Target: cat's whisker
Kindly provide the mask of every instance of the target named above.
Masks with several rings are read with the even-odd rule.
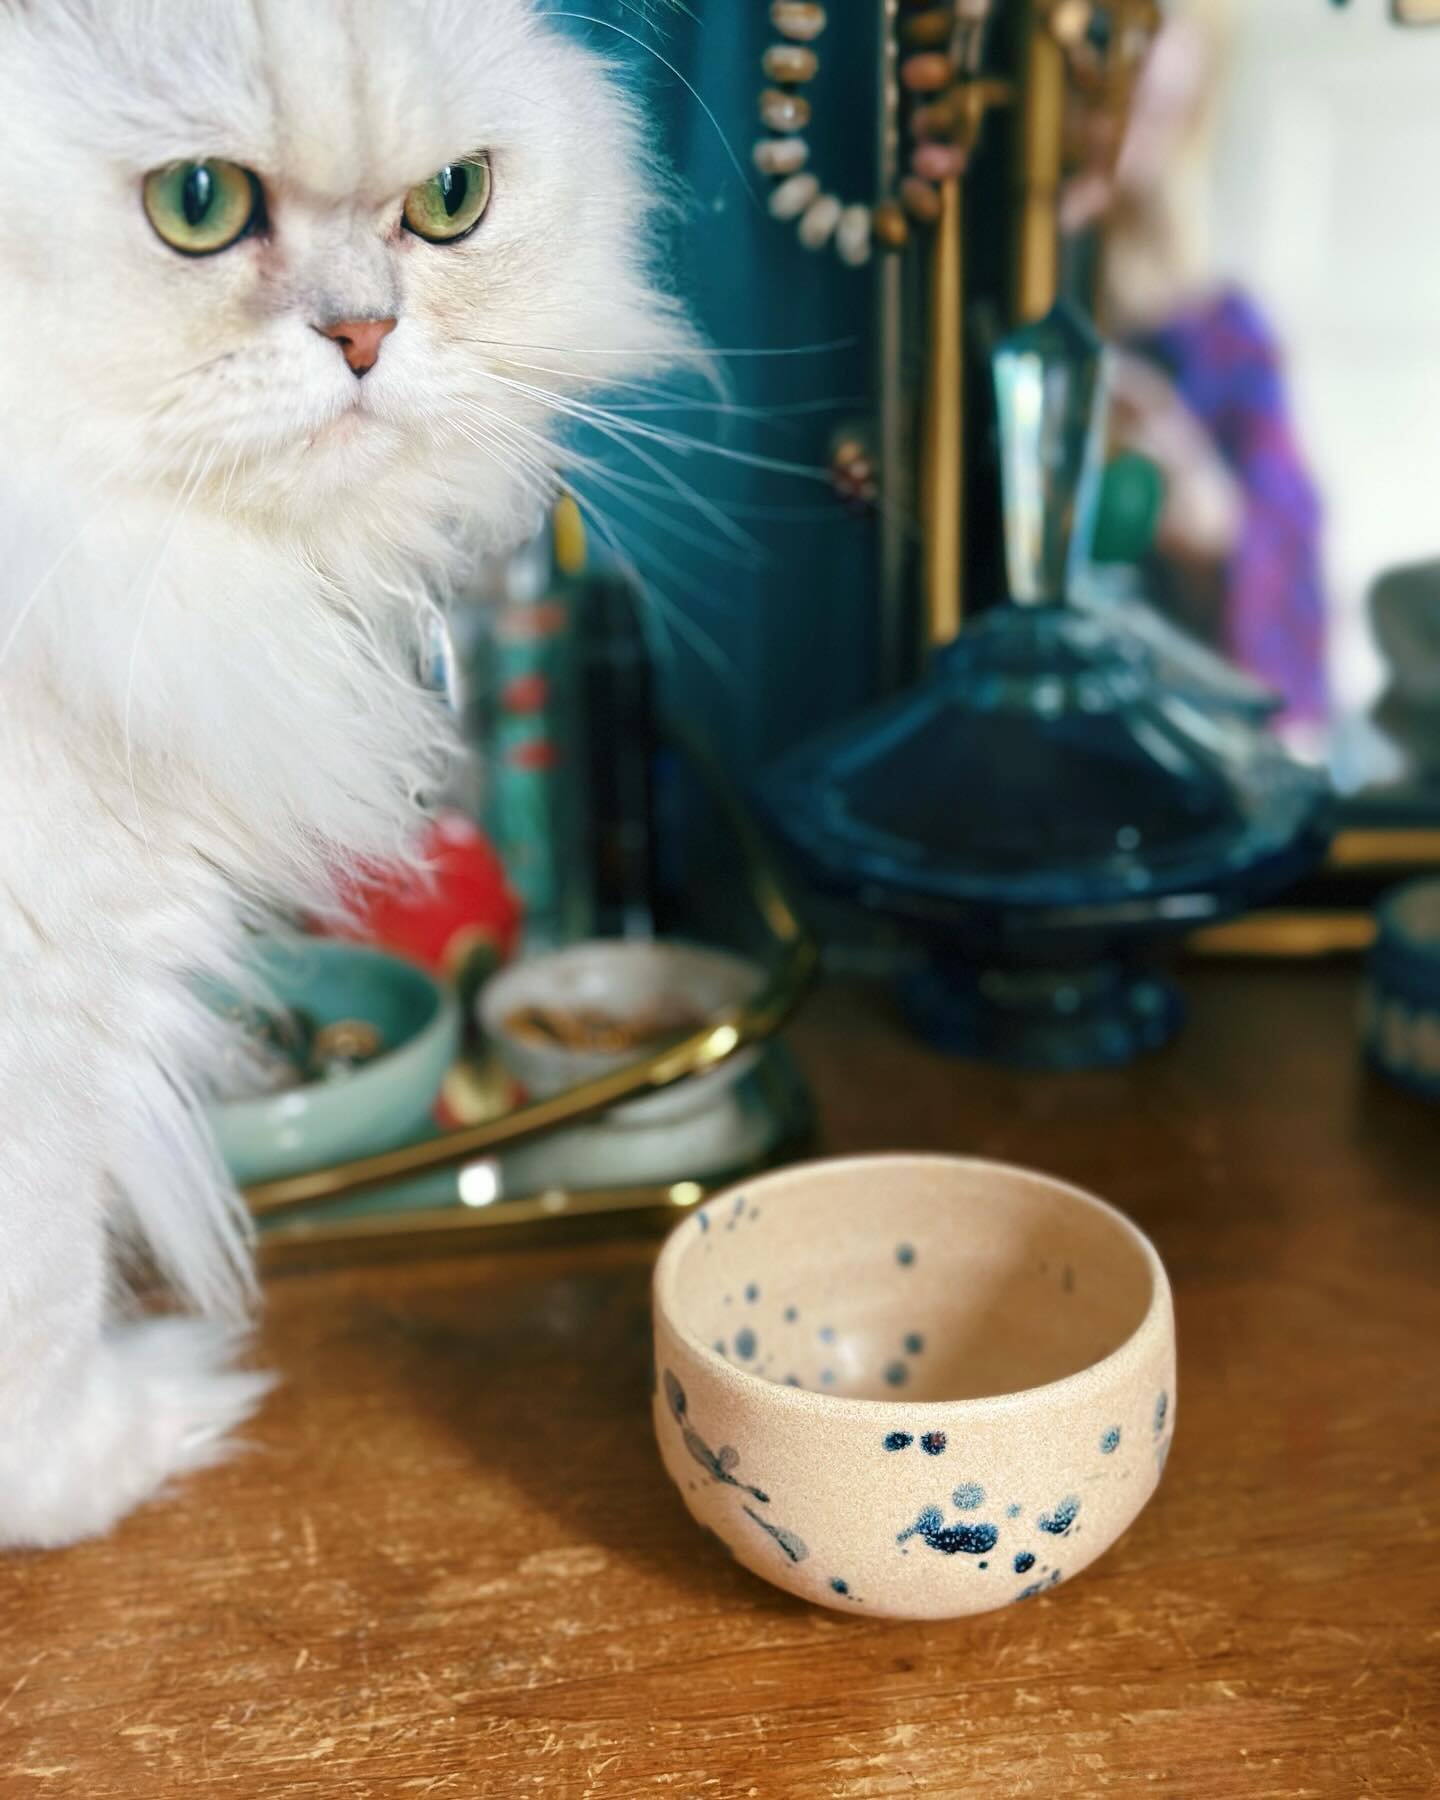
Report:
[[[734,673],[720,648],[704,629],[660,593],[642,572],[621,541],[613,522],[584,490],[571,483],[569,489],[582,514],[612,554],[617,567],[626,574],[665,637],[684,637],[711,669],[722,676]],[[488,441],[499,441],[503,454],[498,460],[514,460],[530,468],[543,467],[553,496],[556,478],[548,464],[541,465],[530,447],[514,435],[517,429],[538,440],[550,451],[549,441],[510,418],[489,410]],[[681,591],[689,591],[691,598],[707,605],[717,604],[717,595],[700,587],[651,546],[647,548],[647,563],[663,571]]]
[[[751,204],[760,211],[762,203],[728,136],[711,108],[697,89],[676,65],[640,37],[609,20],[580,12],[546,9],[541,16],[591,24],[613,32],[635,45],[659,63],[686,89],[712,126]]]
[[[764,550],[749,533],[729,519],[715,503],[634,442],[623,428],[619,428],[604,409],[563,401],[544,390],[531,388],[528,384],[512,384],[504,377],[491,377],[508,385],[516,385],[549,410],[589,425],[656,475],[663,485],[710,523],[725,538],[756,561],[764,560]],[[642,428],[632,435],[649,437],[653,428]]]
[[[826,484],[831,480],[828,471],[818,465],[799,463],[714,443],[687,433],[631,421],[607,412],[604,408],[486,370],[488,378],[505,384],[560,411],[588,420],[603,418],[617,430],[646,438],[682,454],[707,454],[764,472],[783,474]]]
[[[687,529],[681,522],[633,497],[638,492],[662,499],[673,498],[728,525],[713,503],[707,502],[675,477],[658,485],[554,443],[547,435],[489,407],[480,407],[480,413],[493,423],[524,434],[541,447],[553,468],[557,464],[572,487],[576,474],[586,476],[614,494],[634,513],[675,539],[708,556],[734,555],[735,548],[744,552],[744,567],[761,567],[766,558],[765,550],[746,537],[736,540],[734,527],[721,534],[732,541],[731,549]]]
[[[540,343],[462,335],[457,341],[475,347],[500,350],[520,350],[572,357],[611,360],[638,358],[651,363],[674,364],[691,361],[703,364],[717,358],[731,360],[783,358],[793,356],[830,354],[856,347],[857,338],[847,337],[794,346],[754,347],[673,346],[661,343],[620,348],[593,348],[571,344]]]

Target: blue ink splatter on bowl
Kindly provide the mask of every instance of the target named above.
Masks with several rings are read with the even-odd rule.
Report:
[[[1012,1504],[1007,1509],[1007,1517],[1012,1519],[1020,1516],[1022,1509],[1019,1504]]]
[[[921,1439],[922,1450],[928,1455],[937,1456],[943,1454],[947,1446],[947,1434],[942,1431],[931,1431],[924,1434]]]
[[[924,1339],[921,1334],[912,1332],[905,1336],[902,1347],[909,1355],[920,1355],[924,1349]]]
[[[976,1509],[984,1503],[985,1495],[983,1488],[976,1483],[964,1483],[955,1489],[952,1496],[952,1501],[957,1510],[967,1511]]]
[[[843,1596],[849,1594],[849,1585],[844,1579],[836,1577],[831,1579],[830,1586],[833,1592]]]
[[[783,1527],[773,1525],[759,1516],[748,1505],[741,1508],[749,1518],[773,1539],[791,1562],[797,1564],[805,1560],[809,1554],[808,1546],[794,1533]]]
[[[897,1360],[888,1364],[884,1371],[885,1382],[893,1387],[903,1386],[908,1378],[908,1367],[903,1361]]]
[[[793,1323],[798,1319],[798,1311],[796,1307],[792,1305],[785,1309],[784,1316],[785,1321]]]
[[[1045,1582],[1036,1582],[1023,1587],[1016,1597],[1017,1601],[1022,1601],[1035,1596],[1043,1592],[1046,1586]]]
[[[1062,1500],[1054,1509],[1050,1515],[1042,1515],[1038,1521],[1041,1530],[1056,1536],[1068,1534],[1079,1512],[1081,1503],[1077,1496],[1071,1495]]]
[[[802,1385],[798,1377],[792,1373],[785,1376],[785,1385],[799,1388]]]
[[[888,1433],[884,1439],[884,1447],[887,1451],[896,1452],[908,1448],[914,1441],[912,1434],[904,1431],[897,1430]]]
[[[688,1401],[683,1387],[671,1370],[664,1373],[663,1384],[669,1409],[682,1430],[683,1441],[689,1454],[714,1480],[746,1492],[762,1504],[769,1504],[769,1496],[759,1488],[738,1481],[732,1473],[739,1461],[739,1455],[733,1446],[724,1446],[714,1452],[688,1421]]]
[[[896,1247],[895,1254],[897,1263],[903,1267],[908,1267],[914,1264],[916,1253],[914,1247],[908,1243],[902,1243]]]
[[[1105,1432],[1100,1440],[1099,1448],[1102,1454],[1109,1455],[1114,1453],[1121,1441],[1121,1428],[1115,1425]]]
[[[713,1347],[716,1352],[722,1356],[726,1354],[726,1350],[724,1340],[716,1340]]]
[[[1154,1432],[1157,1437],[1163,1432],[1168,1410],[1168,1393],[1163,1389],[1159,1394],[1156,1403],[1154,1417]]]
[[[683,1429],[683,1440],[690,1455],[717,1482],[734,1487],[748,1493],[761,1504],[769,1504],[769,1495],[758,1487],[738,1481],[732,1472],[739,1462],[739,1455],[733,1446],[725,1445],[713,1452],[691,1425]]]
[[[834,1327],[830,1325],[824,1325],[819,1329],[818,1334],[819,1340],[827,1344],[835,1342],[836,1332]]]
[[[979,1569],[983,1570],[988,1569],[989,1563],[983,1559],[977,1565]]]
[[[834,1370],[826,1369],[821,1371],[821,1380],[823,1385],[833,1385],[835,1380]]]
[[[697,1222],[699,1230],[702,1234],[708,1233],[710,1224],[708,1214],[703,1210],[697,1213]]]
[[[738,1355],[744,1360],[752,1360],[756,1354],[757,1344],[756,1334],[748,1326],[735,1333],[735,1348]]]
[[[910,1537],[918,1535],[931,1548],[948,1555],[960,1553],[979,1556],[986,1554],[994,1548],[998,1538],[998,1527],[988,1523],[975,1524],[963,1523],[945,1526],[939,1507],[928,1507],[923,1510],[915,1523],[897,1536],[897,1544],[904,1544]]]
[[[760,1290],[757,1284],[753,1283],[748,1284],[745,1290],[745,1298],[747,1302],[752,1303],[756,1302],[760,1296]]]
[[[1034,1566],[1036,1559],[1033,1553],[1026,1550],[1017,1554],[1014,1559],[1013,1566],[1016,1573],[1021,1574],[1027,1573]]]

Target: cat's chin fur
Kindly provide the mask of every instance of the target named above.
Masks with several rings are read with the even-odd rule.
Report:
[[[601,69],[539,24],[522,0],[178,0],[163,9],[138,0],[0,3],[0,541],[0,1544],[56,1545],[101,1530],[175,1476],[215,1457],[266,1383],[227,1366],[254,1298],[247,1222],[202,1121],[229,1031],[195,997],[196,976],[242,984],[246,931],[279,913],[326,912],[346,869],[403,855],[448,751],[448,720],[415,679],[418,639],[435,595],[475,551],[523,537],[542,506],[550,413],[514,380],[571,394],[609,376],[643,376],[686,342],[683,324],[645,278],[643,221],[655,195],[631,114]],[[156,242],[138,208],[138,177],[169,157],[224,154],[275,177],[274,238],[191,264]],[[495,158],[494,214],[466,246],[439,250],[391,230],[405,187],[443,162],[483,147]],[[401,320],[362,384],[312,324],[380,309]],[[133,1249],[158,1265],[188,1319],[136,1320],[121,1275]]]

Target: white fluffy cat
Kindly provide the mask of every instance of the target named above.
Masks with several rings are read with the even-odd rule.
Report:
[[[223,1050],[217,1025],[192,995],[196,973],[233,979],[248,925],[273,909],[324,909],[340,866],[403,851],[416,802],[443,758],[448,726],[412,674],[427,598],[470,543],[514,540],[533,526],[555,458],[540,388],[564,394],[662,364],[685,328],[645,275],[645,220],[659,183],[631,113],[604,69],[521,0],[0,0],[0,1006],[0,1544],[53,1545],[100,1531],[176,1474],[211,1459],[263,1390],[264,1378],[230,1369],[252,1293],[245,1219],[204,1131],[199,1107]],[[124,1250],[137,1242],[160,1265],[186,1314],[140,1320],[123,1295]]]

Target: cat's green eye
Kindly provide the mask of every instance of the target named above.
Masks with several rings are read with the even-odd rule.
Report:
[[[404,227],[431,243],[451,243],[463,238],[478,225],[488,206],[492,182],[488,159],[483,156],[446,165],[427,180],[412,188],[406,198],[403,215]]]
[[[212,160],[171,163],[146,175],[143,186],[144,207],[151,224],[164,243],[185,255],[202,256],[224,250],[242,238],[257,221],[263,204],[259,181],[251,172],[227,161]]]

